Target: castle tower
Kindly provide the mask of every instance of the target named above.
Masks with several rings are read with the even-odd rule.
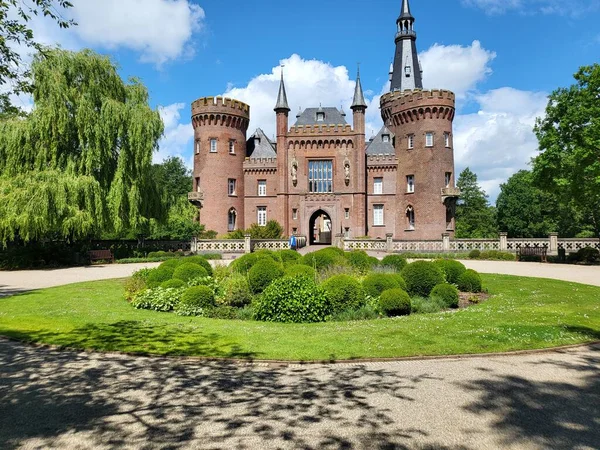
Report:
[[[283,74],[283,66],[281,72],[281,79],[277,102],[274,110],[276,114],[277,152],[277,169],[279,181],[278,186],[278,209],[280,222],[286,233],[289,233],[290,226],[289,213],[289,172],[290,174],[289,157],[286,142],[289,121],[288,120],[290,109],[288,103]]]
[[[355,140],[356,144],[355,159],[354,163],[357,169],[356,197],[355,208],[357,217],[361,218],[359,235],[367,235],[366,224],[367,224],[366,215],[366,166],[365,143],[365,117],[367,106],[365,100],[360,78],[360,71],[358,71],[353,101],[351,108],[353,115],[353,130],[356,136]]]
[[[192,102],[192,122],[194,129],[194,159],[193,182],[194,192],[189,194],[190,201],[200,208],[200,222],[206,226],[206,230],[214,230],[220,235],[238,229],[244,229],[244,176],[243,165],[246,155],[246,134],[250,117],[250,108],[247,104],[227,98],[215,97],[205,97]]]
[[[415,20],[410,11],[409,0],[403,0],[401,14],[397,21],[398,29],[396,36],[396,55],[391,80],[391,91],[381,97],[381,112],[384,123],[395,135],[395,151],[398,161],[396,228],[394,234],[397,239],[439,239],[443,233],[454,233],[454,212],[459,193],[454,187],[453,121],[455,113],[455,96],[452,92],[441,90],[423,91],[421,73],[417,56],[416,35],[413,26]]]

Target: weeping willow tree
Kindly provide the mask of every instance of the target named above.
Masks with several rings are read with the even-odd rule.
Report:
[[[164,220],[166,209],[164,195],[151,176],[152,155],[163,132],[163,123],[158,112],[148,106],[148,91],[137,79],[124,83],[110,59],[87,50],[76,53],[57,49],[34,59],[32,67],[34,109],[25,119],[16,118],[0,122],[0,241],[5,243],[18,237],[26,241],[55,236],[76,240],[108,231],[120,232],[124,230],[139,232],[147,230],[150,219]]]

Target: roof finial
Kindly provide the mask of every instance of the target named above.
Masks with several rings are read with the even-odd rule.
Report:
[[[287,98],[284,81],[284,77],[283,68],[285,67],[282,63],[281,68],[281,78],[279,91],[276,105],[274,109],[276,112],[281,111],[285,111],[289,112],[290,110],[288,103]]]
[[[358,63],[357,76],[353,101],[351,108],[353,110],[356,108],[368,108],[364,98],[364,95],[360,79],[360,63]]]

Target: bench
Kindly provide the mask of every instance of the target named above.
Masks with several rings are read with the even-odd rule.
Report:
[[[110,261],[114,264],[114,256],[111,250],[92,250],[88,252],[88,256],[91,263],[92,263],[96,261]]]
[[[521,257],[526,256],[540,257],[541,262],[546,263],[547,261],[547,253],[548,247],[520,247],[518,253],[519,262],[521,259]]]

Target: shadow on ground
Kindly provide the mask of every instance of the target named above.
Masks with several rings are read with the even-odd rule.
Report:
[[[0,285],[0,298],[30,292],[30,290],[19,288],[17,288],[5,285]]]

